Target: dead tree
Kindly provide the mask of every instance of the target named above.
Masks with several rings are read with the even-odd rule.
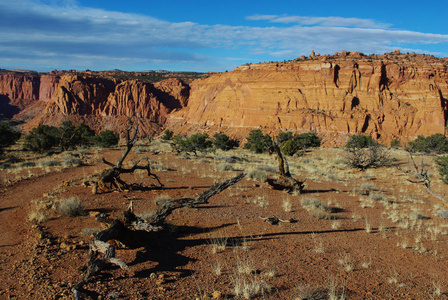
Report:
[[[298,191],[299,193],[303,190],[305,186],[304,184],[305,180],[304,181],[300,181],[293,178],[289,170],[289,166],[286,158],[282,152],[279,146],[276,142],[273,142],[273,145],[269,153],[275,153],[277,156],[279,167],[279,179],[268,179],[267,183],[273,187],[271,188],[292,191]]]
[[[153,177],[158,182],[159,186],[163,186],[159,179],[157,175],[151,172],[150,165],[149,163],[145,166],[138,165],[139,162],[134,163],[134,165],[130,168],[124,168],[123,163],[125,159],[130,152],[134,145],[138,130],[138,123],[134,128],[131,118],[129,120],[129,126],[126,130],[125,136],[126,140],[126,148],[116,163],[114,164],[102,158],[103,163],[107,164],[111,168],[106,169],[98,175],[98,180],[90,184],[88,184],[93,186],[92,190],[95,195],[98,189],[102,191],[107,191],[114,188],[121,191],[125,189],[129,189],[130,186],[120,178],[121,174],[129,173],[133,173],[137,170],[146,170],[149,177]],[[132,138],[131,136],[131,132],[133,129]]]
[[[425,186],[429,194],[447,203],[447,199],[443,196],[432,191],[431,186],[431,181],[429,176],[427,167],[424,163],[422,158],[422,161],[419,167],[418,165],[417,165],[413,157],[412,153],[408,153],[410,154],[410,158],[413,164],[413,168],[414,172],[416,178],[420,180],[417,181],[408,179],[409,182],[416,183],[423,183]],[[410,168],[412,168],[411,167],[408,160],[408,164]]]
[[[114,240],[131,249],[153,245],[158,236],[164,233],[164,223],[166,218],[175,210],[184,207],[196,207],[200,205],[208,203],[209,198],[217,194],[243,179],[246,173],[241,173],[235,177],[220,183],[216,184],[209,189],[205,191],[196,198],[183,198],[168,200],[158,203],[159,207],[157,211],[147,220],[141,218],[134,214],[132,203],[118,218],[113,220],[101,213],[96,219],[103,223],[108,224],[108,228],[96,234],[90,243],[89,248],[88,258],[85,264],[82,268],[83,272],[82,281],[75,285],[72,290],[75,299],[80,299],[81,291],[82,286],[90,279],[92,275],[100,269],[104,264],[108,263],[116,265],[125,270],[129,270],[129,267],[121,260],[115,257],[115,247],[107,241]]]

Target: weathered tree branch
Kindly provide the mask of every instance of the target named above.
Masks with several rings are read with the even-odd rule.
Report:
[[[274,189],[278,189],[292,191],[298,191],[299,193],[305,188],[304,181],[299,181],[293,178],[289,170],[289,166],[286,158],[282,152],[279,146],[276,142],[273,142],[272,151],[276,153],[277,155],[279,166],[279,179],[268,179],[268,184],[270,184]]]
[[[448,202],[448,200],[443,196],[434,192],[431,188],[431,180],[428,174],[428,171],[425,165],[422,160],[420,167],[418,166],[417,165],[413,157],[412,153],[409,153],[410,155],[411,160],[413,164],[414,171],[416,175],[416,177],[420,179],[419,181],[413,181],[409,179],[408,180],[409,182],[416,183],[423,183],[425,186],[429,194],[445,202]],[[408,160],[408,164],[409,166],[409,162]]]
[[[151,173],[149,162],[146,166],[139,166],[137,161],[131,168],[123,168],[123,163],[125,159],[130,152],[134,145],[138,130],[138,123],[134,128],[131,116],[128,121],[129,121],[129,126],[126,130],[125,139],[126,137],[126,148],[120,157],[115,164],[108,161],[103,157],[102,161],[111,168],[106,169],[98,175],[98,181],[88,184],[92,186],[92,190],[95,195],[98,191],[98,189],[102,191],[107,191],[114,188],[120,191],[124,190],[129,188],[129,185],[120,178],[120,175],[126,173],[132,173],[138,170],[147,170],[148,177],[152,177],[158,182],[159,186],[163,186],[159,178],[156,174]],[[133,132],[131,137],[131,131]]]
[[[208,203],[208,199],[226,189],[230,186],[240,181],[245,175],[245,173],[241,173],[235,177],[221,183],[216,184],[196,198],[183,198],[172,200],[166,200],[161,203],[156,203],[162,206],[150,217],[151,221],[149,223],[154,226],[161,226],[164,222],[167,217],[176,209],[183,207],[195,207],[201,204]]]
[[[202,204],[206,204],[211,197],[221,192],[244,178],[245,173],[241,173],[235,177],[220,183],[216,184],[209,189],[205,191],[196,198],[183,198],[165,201],[157,204],[161,206],[151,217],[149,221],[142,219],[134,214],[132,202],[127,210],[122,213],[117,219],[112,220],[103,214],[97,215],[97,220],[105,224],[109,224],[109,228],[97,233],[90,243],[89,250],[88,259],[83,269],[84,270],[82,280],[72,288],[74,299],[80,299],[82,286],[87,282],[92,275],[100,269],[103,264],[108,263],[114,264],[125,270],[129,270],[128,266],[119,259],[115,258],[115,248],[107,241],[115,240],[129,248],[146,247],[154,240],[156,234],[160,234],[165,220],[174,210],[183,207],[195,207]]]

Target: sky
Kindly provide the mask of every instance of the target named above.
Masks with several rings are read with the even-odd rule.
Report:
[[[381,54],[399,49],[403,52],[427,53],[440,57],[448,57],[448,30],[446,14],[448,10],[448,0],[435,0],[428,2],[410,0],[340,1],[260,0],[256,1],[232,0],[221,1],[209,0],[134,0],[0,0],[0,68],[42,71],[75,69],[106,70],[118,69],[128,71],[161,70],[177,71],[222,72],[246,63],[289,60],[303,55],[308,56],[313,49],[316,54],[333,54],[342,50],[357,51],[367,54]]]

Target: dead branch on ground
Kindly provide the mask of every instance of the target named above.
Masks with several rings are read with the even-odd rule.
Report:
[[[182,198],[170,200],[165,200],[161,203],[157,203],[160,207],[151,217],[146,220],[134,214],[132,202],[127,209],[118,218],[113,220],[109,218],[104,214],[97,215],[97,220],[110,226],[108,228],[96,234],[90,243],[89,248],[88,258],[84,266],[82,267],[83,273],[82,281],[75,285],[72,289],[73,295],[75,299],[80,299],[82,286],[104,265],[108,263],[116,265],[125,270],[129,270],[129,267],[121,260],[115,257],[115,247],[107,241],[114,240],[129,248],[134,249],[140,247],[148,248],[157,238],[157,236],[163,234],[163,226],[166,218],[175,210],[184,207],[197,207],[200,205],[208,203],[209,198],[219,193],[243,179],[246,173],[241,173],[235,177],[220,183],[216,184],[209,189],[205,191],[196,198]]]

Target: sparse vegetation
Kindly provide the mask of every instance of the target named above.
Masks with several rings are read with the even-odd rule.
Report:
[[[282,132],[277,136],[277,141],[280,145],[281,151],[287,155],[291,156],[298,153],[300,151],[313,147],[319,147],[321,144],[321,138],[319,138],[315,132],[311,132],[298,134],[294,135],[290,132]]]
[[[172,139],[174,134],[172,130],[167,130],[169,129],[165,130],[163,135],[161,136],[162,140],[167,141]]]
[[[81,216],[85,215],[85,210],[80,199],[76,197],[72,197],[61,200],[59,204],[59,211],[65,215],[70,217]]]
[[[208,134],[204,133],[197,133],[187,137],[183,137],[180,135],[175,135],[174,140],[175,147],[177,151],[187,153],[192,152],[196,157],[198,152],[206,152],[212,147],[213,143],[209,138]]]
[[[215,149],[219,149],[225,151],[235,148],[239,146],[239,142],[237,140],[229,138],[227,135],[219,133],[216,133],[213,137],[213,147],[214,145]]]
[[[272,141],[271,137],[267,134],[263,134],[261,130],[257,129],[258,130],[252,130],[247,138],[247,142],[244,146],[245,149],[249,149],[251,151],[255,153],[262,153],[267,152],[272,145]]]
[[[58,147],[61,152],[69,149],[73,149],[79,146],[89,146],[92,142],[102,147],[109,147],[118,144],[119,138],[118,133],[108,130],[102,131],[96,137],[93,131],[87,125],[80,123],[74,126],[71,121],[63,121],[61,127],[58,127],[46,125],[40,125],[32,129],[32,130],[29,134],[25,136],[24,149],[40,153],[46,152]]]
[[[417,137],[417,139],[409,143],[407,149],[408,151],[416,153],[417,152],[430,153],[434,153],[439,154],[448,152],[448,139],[442,134],[436,134],[429,136],[425,137],[421,135]]]
[[[101,131],[97,136],[93,137],[93,142],[98,145],[102,147],[111,147],[117,145],[119,141],[119,137],[118,133],[115,132],[110,130],[104,130],[106,131]]]
[[[20,132],[13,130],[10,126],[9,122],[3,121],[5,122],[0,122],[0,154],[2,154],[5,148],[9,146],[14,144],[20,138],[21,134]]]
[[[358,168],[362,170],[369,168],[376,167],[381,167],[386,165],[390,162],[388,150],[386,149],[375,141],[369,136],[359,135],[353,135],[347,143],[345,147],[346,153],[346,164],[353,168]]]

